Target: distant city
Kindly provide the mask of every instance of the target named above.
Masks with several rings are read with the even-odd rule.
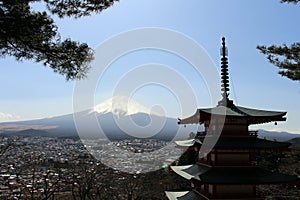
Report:
[[[72,194],[72,181],[74,181],[74,168],[80,167],[81,163],[89,163],[90,170],[100,166],[101,175],[106,171],[114,178],[113,172],[117,175],[121,173],[117,169],[121,166],[132,174],[138,174],[143,172],[143,170],[158,170],[153,166],[159,166],[159,169],[167,167],[183,153],[183,149],[175,148],[176,152],[170,149],[165,151],[158,157],[147,157],[152,154],[147,154],[130,159],[129,153],[134,153],[136,154],[154,151],[165,146],[168,142],[163,140],[149,139],[120,140],[111,142],[111,143],[102,147],[100,141],[90,140],[85,142],[88,146],[84,145],[78,138],[63,138],[35,136],[11,136],[0,138],[1,155],[0,160],[0,199],[15,197],[20,197],[29,196],[34,193],[35,197],[45,193],[45,181],[48,180],[53,192]],[[102,156],[104,160],[110,161],[109,166],[116,166],[115,170],[106,166],[93,157],[87,149]],[[59,181],[59,190],[54,187],[53,180]],[[155,165],[152,160],[155,160]]]

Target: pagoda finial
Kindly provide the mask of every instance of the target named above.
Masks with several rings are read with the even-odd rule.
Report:
[[[221,84],[222,88],[221,88],[223,99],[228,99],[229,83],[228,65],[227,56],[228,55],[227,48],[225,45],[225,37],[222,37],[222,41],[221,54]]]
[[[218,104],[219,106],[234,107],[233,101],[228,99],[229,93],[229,82],[228,63],[228,57],[227,59],[228,53],[227,48],[225,44],[225,37],[222,37],[222,46],[220,50],[221,56],[221,86],[222,96],[222,100],[218,102]]]

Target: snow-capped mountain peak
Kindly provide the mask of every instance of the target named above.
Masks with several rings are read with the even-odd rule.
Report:
[[[124,96],[115,96],[95,106],[94,107],[93,111],[100,114],[108,113],[112,112],[111,113],[118,116],[130,115],[138,113],[145,113],[150,114],[150,109],[149,109],[138,103],[132,99],[128,97]]]

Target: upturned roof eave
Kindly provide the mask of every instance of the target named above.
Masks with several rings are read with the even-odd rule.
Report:
[[[238,119],[242,120],[246,120],[248,124],[256,124],[267,123],[275,121],[286,121],[286,117],[283,117],[288,113],[284,112],[276,112],[259,110],[251,109],[255,111],[270,113],[268,114],[270,115],[249,115],[251,114],[245,115],[232,115],[225,112],[223,113],[225,114],[220,114],[207,112],[208,109],[201,109],[201,108],[196,110],[196,113],[188,117],[184,118],[178,118],[178,124],[202,124],[206,121],[211,119],[212,116],[216,117],[216,118],[225,116],[227,120],[234,119],[234,120]]]
[[[287,175],[279,173],[271,172],[265,170],[259,167],[207,167],[200,164],[193,164],[195,165],[183,166],[176,166],[177,169],[173,170],[179,175],[188,180],[192,180],[199,181],[203,183],[214,184],[230,185],[243,184],[274,184],[291,183],[299,180],[298,176],[292,175]],[[194,168],[193,172],[188,172],[187,170],[193,167]]]
[[[195,190],[191,190],[193,191],[183,191],[179,192],[171,191],[165,191],[166,195],[167,196],[169,200],[192,200],[190,199],[197,200],[208,200],[208,198],[204,196],[197,191]]]

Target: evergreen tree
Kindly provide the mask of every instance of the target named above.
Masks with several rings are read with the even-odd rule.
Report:
[[[13,56],[19,61],[25,59],[43,63],[46,66],[53,68],[54,71],[65,76],[67,80],[78,79],[85,77],[89,67],[89,63],[93,58],[93,50],[85,43],[74,42],[70,38],[62,40],[58,32],[58,29],[50,15],[45,11],[41,12],[32,10],[31,4],[35,2],[44,2],[49,12],[62,18],[66,16],[76,18],[89,15],[93,13],[98,13],[107,8],[113,5],[116,0],[35,0],[0,0],[0,57]]]
[[[294,3],[296,4],[300,1],[298,0],[281,0],[282,3]]]
[[[296,42],[288,46],[284,44],[280,46],[272,45],[268,47],[266,46],[257,46],[257,48],[261,53],[265,54],[270,63],[274,64],[276,66],[280,69],[278,73],[292,80],[300,80],[300,42]],[[292,3],[296,4],[300,1],[298,0],[281,0],[282,3]]]

